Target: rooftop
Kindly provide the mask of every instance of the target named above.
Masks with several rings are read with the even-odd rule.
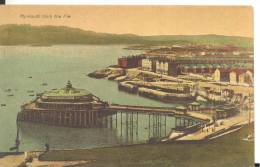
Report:
[[[43,97],[49,98],[54,97],[73,97],[86,96],[91,94],[91,93],[84,89],[80,89],[74,88],[70,82],[69,80],[65,88],[58,89],[54,89],[50,91],[47,91],[43,93]]]
[[[175,109],[181,111],[179,110],[184,111],[188,109],[184,106],[180,105],[178,106],[176,106]]]

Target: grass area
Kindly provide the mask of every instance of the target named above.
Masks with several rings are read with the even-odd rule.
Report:
[[[42,160],[94,160],[94,163],[86,166],[92,166],[99,167],[103,166],[108,167],[244,167],[253,166],[254,158],[254,144],[255,143],[241,140],[245,136],[247,135],[248,130],[254,127],[246,127],[234,133],[222,137],[216,140],[208,142],[192,144],[178,144],[174,143],[170,144],[141,145],[107,148],[102,148],[87,150],[78,150],[68,151],[70,150],[50,151],[41,157]]]
[[[147,45],[160,44],[200,44],[223,45],[232,45],[240,47],[251,48],[253,47],[253,39],[251,38],[234,36],[214,35],[215,34],[207,35],[168,35],[146,36],[142,36],[131,34],[120,34],[98,33],[91,31],[86,31],[81,29],[62,26],[32,26],[28,24],[9,24],[5,25],[0,25],[0,45],[28,45],[45,46],[59,44],[124,44],[143,44]]]

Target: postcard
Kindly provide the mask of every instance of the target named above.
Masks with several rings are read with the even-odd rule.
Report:
[[[172,5],[158,6],[66,6],[58,5],[54,6],[16,5],[0,7],[0,160],[0,167],[62,166],[135,167],[248,167],[254,166],[254,62],[253,9],[249,6],[176,6]]]

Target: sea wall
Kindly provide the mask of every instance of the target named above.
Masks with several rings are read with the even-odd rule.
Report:
[[[181,80],[182,76],[178,77],[166,76],[147,71],[144,71],[137,68],[127,69],[123,69],[116,67],[109,67],[105,69],[94,72],[88,75],[90,76],[98,78],[101,76],[110,80],[118,81],[118,90],[123,91],[158,100],[166,102],[183,101],[188,100],[192,100],[217,102],[221,103],[227,101],[235,103],[241,103],[241,98],[238,94],[234,94],[227,96],[222,92],[216,84],[208,83],[203,82],[198,84],[189,80],[182,79]],[[229,86],[229,90],[231,91],[236,88]],[[209,89],[205,89],[206,86]]]

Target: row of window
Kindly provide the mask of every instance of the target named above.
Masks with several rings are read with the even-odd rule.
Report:
[[[64,110],[69,109],[79,110],[84,109],[88,109],[92,107],[91,104],[60,104],[54,103],[56,104],[44,103],[37,103],[37,105],[39,108],[54,109],[66,109]]]

